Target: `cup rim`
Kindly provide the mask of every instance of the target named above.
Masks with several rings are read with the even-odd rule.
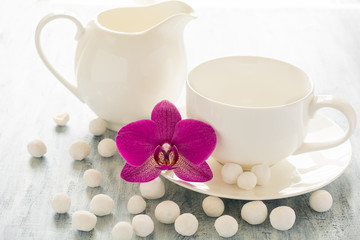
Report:
[[[234,108],[249,109],[269,109],[280,108],[293,105],[303,101],[313,94],[314,90],[314,84],[311,78],[300,68],[292,64],[273,58],[259,56],[243,55],[244,56],[238,55],[240,56],[228,56],[211,59],[201,63],[192,69],[188,74],[186,82],[187,88],[191,90],[195,94],[206,100],[215,104]],[[230,59],[232,58],[252,58],[261,59],[269,61],[269,60],[275,62],[287,65],[292,67],[303,73],[309,81],[310,85],[309,91],[302,97],[296,100],[289,103],[279,105],[269,106],[247,106],[230,104],[215,100],[211,98],[205,96],[194,89],[191,85],[189,80],[192,73],[200,67],[207,64],[211,62],[220,61],[226,59]],[[187,89],[186,94],[187,95],[189,94]]]

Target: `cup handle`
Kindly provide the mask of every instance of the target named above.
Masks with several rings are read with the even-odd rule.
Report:
[[[338,110],[344,114],[347,119],[348,123],[348,127],[346,133],[342,136],[336,138],[332,140],[319,142],[304,142],[300,147],[293,155],[330,148],[337,146],[343,143],[349,139],[354,130],[356,126],[356,116],[355,112],[353,108],[349,103],[342,99],[329,95],[320,95],[315,97],[310,104],[309,113],[312,118],[317,110],[328,107]]]
[[[71,15],[67,14],[57,14],[51,13],[42,18],[39,23],[36,29],[35,34],[35,42],[37,51],[40,57],[44,63],[47,67],[60,82],[82,102],[84,102],[80,95],[78,91],[78,88],[65,79],[53,66],[48,60],[43,51],[41,44],[40,38],[41,32],[45,25],[51,21],[59,18],[63,18],[68,19],[74,22],[77,28],[77,32],[75,36],[75,40],[78,40],[84,32],[84,28],[80,21],[75,17]]]

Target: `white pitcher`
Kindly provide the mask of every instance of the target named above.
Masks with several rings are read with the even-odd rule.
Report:
[[[100,12],[85,28],[78,19],[68,14],[49,14],[40,21],[36,29],[35,40],[38,53],[45,64],[61,83],[83,102],[87,104],[98,116],[107,122],[107,127],[116,131],[123,125],[136,120],[149,118],[151,111],[155,104],[164,99],[176,102],[180,95],[186,80],[186,61],[183,42],[183,31],[188,21],[194,18],[192,8],[180,1],[169,1],[147,6],[118,8]],[[77,82],[77,87],[68,81],[50,64],[41,47],[40,36],[43,27],[49,22],[58,18],[65,18],[73,21],[77,27],[77,33],[75,38],[78,42],[75,58],[75,71]]]

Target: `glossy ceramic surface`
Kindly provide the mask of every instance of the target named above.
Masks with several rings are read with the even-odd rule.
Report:
[[[49,14],[41,20],[36,30],[35,39],[38,52],[47,67],[71,92],[84,102],[101,118],[107,122],[109,128],[117,132],[122,125],[136,120],[149,118],[154,105],[165,98],[173,102],[177,101],[183,89],[186,79],[186,61],[183,40],[183,31],[187,23],[195,17],[192,15],[193,9],[184,3],[177,1],[168,1],[146,6],[119,8],[103,11],[96,16],[84,27],[77,18],[69,14]],[[75,38],[78,42],[75,58],[75,71],[77,82],[77,86],[72,85],[51,65],[44,54],[40,42],[40,34],[44,26],[49,22],[59,18],[64,18],[73,21],[77,27],[77,34]]]
[[[212,156],[221,163],[233,162],[240,164],[243,168],[248,169],[257,164],[264,164],[271,165],[291,155],[334,147],[346,141],[351,136],[356,124],[355,112],[350,104],[339,98],[329,95],[321,95],[315,96],[313,84],[309,78],[301,69],[284,62],[268,58],[248,56],[236,56],[216,59],[201,64],[190,72],[187,83],[186,108],[188,117],[209,123],[215,129],[218,139],[217,145]],[[308,123],[316,111],[325,107],[333,108],[345,114],[349,124],[347,132],[339,135],[332,139],[318,139],[318,142],[311,143],[304,141],[307,134]]]
[[[200,193],[226,198],[244,200],[265,200],[285,198],[304,194],[318,189],[330,183],[342,174],[350,162],[352,151],[350,141],[346,142],[336,147],[325,150],[291,156],[277,163],[271,167],[272,176],[267,185],[261,186],[257,186],[251,191],[242,190],[235,185],[230,185],[223,182],[221,176],[221,169],[222,165],[211,157],[207,161],[213,171],[214,177],[210,182],[200,183],[185,182],[175,176],[171,170],[162,174],[165,178],[181,186]],[[329,119],[321,115],[317,115],[314,119],[310,121],[309,128],[309,134],[306,140],[311,141],[326,138],[328,139],[344,133],[342,129]]]

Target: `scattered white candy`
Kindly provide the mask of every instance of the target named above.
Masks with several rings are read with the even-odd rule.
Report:
[[[271,170],[269,166],[262,164],[258,165],[256,165],[251,168],[251,172],[252,172],[256,175],[257,179],[257,185],[264,185],[268,183],[271,177]]]
[[[179,217],[180,213],[180,209],[178,205],[175,202],[167,200],[158,204],[156,208],[155,209],[155,216],[158,221],[165,224],[170,224],[174,223],[177,218]]]
[[[105,133],[106,129],[106,125],[105,123],[102,119],[98,118],[97,119],[93,119],[89,124],[89,130],[93,135],[98,136],[103,135]]]
[[[254,188],[256,186],[257,182],[257,178],[255,174],[251,172],[244,172],[238,177],[237,182],[238,187],[246,190],[250,190]]]
[[[112,198],[107,195],[103,194],[98,194],[93,197],[90,203],[90,208],[93,213],[98,216],[103,216],[107,215],[111,213],[114,207],[114,202]]]
[[[165,187],[163,182],[159,177],[149,182],[144,183],[140,183],[140,187],[139,187],[141,194],[144,198],[151,199],[157,199],[162,197],[165,193]]]
[[[234,217],[228,215],[224,215],[218,218],[217,218],[214,225],[216,230],[219,235],[220,236],[226,238],[234,236],[237,233],[238,229],[238,223]]]
[[[325,190],[319,190],[315,192],[314,192],[311,194],[309,202],[310,202],[310,207],[314,210],[318,212],[323,212],[327,211],[331,208],[333,203],[333,199],[330,193]]]
[[[128,208],[129,213],[134,214],[138,214],[142,212],[146,209],[146,203],[144,199],[141,196],[137,195],[133,195],[129,200],[127,206],[127,210]]]
[[[241,216],[244,220],[250,224],[255,225],[263,223],[266,219],[268,214],[268,211],[266,205],[261,201],[252,201],[247,203],[242,207],[241,212]]]
[[[285,231],[290,229],[294,225],[296,217],[295,212],[293,209],[287,206],[281,206],[272,210],[270,214],[270,222],[273,227],[274,228],[278,230]]]
[[[66,213],[70,208],[71,204],[71,200],[69,196],[65,193],[57,193],[52,199],[51,203],[54,210],[58,213],[63,214],[61,213]]]
[[[152,219],[147,215],[143,214],[139,214],[141,215],[137,215],[133,218],[132,223],[133,230],[135,231],[136,235],[141,237],[145,237],[149,235],[153,232],[154,228],[154,224]]]
[[[70,146],[69,152],[71,156],[74,160],[82,160],[87,157],[90,153],[91,152],[91,148],[89,144],[87,142],[80,140],[75,142]]]
[[[196,232],[198,228],[198,221],[196,217],[193,214],[189,213],[185,213],[181,215],[175,220],[175,224],[174,224],[176,232],[184,236],[191,236],[196,233]]]
[[[117,147],[115,141],[109,138],[104,138],[106,139],[101,140],[99,144],[98,145],[98,151],[101,156],[106,157],[110,157],[114,155],[117,151]]]
[[[100,172],[98,170],[94,169],[89,169],[84,172],[83,179],[87,186],[90,187],[97,187],[101,185],[102,181],[102,176]]]
[[[65,113],[62,113],[54,117],[53,118],[55,122],[58,126],[65,126],[67,122],[68,122],[70,118],[68,113],[64,112]]]
[[[91,231],[95,226],[97,221],[97,217],[93,214],[87,211],[76,211],[72,216],[72,224],[77,230],[84,231]]]
[[[221,172],[223,181],[228,184],[236,184],[238,177],[243,173],[243,169],[242,168],[239,164],[231,163],[226,163],[222,168]]]
[[[38,158],[42,157],[47,151],[47,148],[45,144],[40,140],[35,139],[35,140],[30,141],[27,146],[28,152],[29,152],[31,156]]]
[[[212,217],[218,217],[222,215],[224,211],[224,205],[223,201],[219,198],[214,196],[209,196],[205,198],[202,203],[202,207],[207,216]]]
[[[120,222],[116,224],[112,230],[112,235],[114,240],[131,240],[131,239],[133,235],[133,229],[131,224],[127,222]]]

